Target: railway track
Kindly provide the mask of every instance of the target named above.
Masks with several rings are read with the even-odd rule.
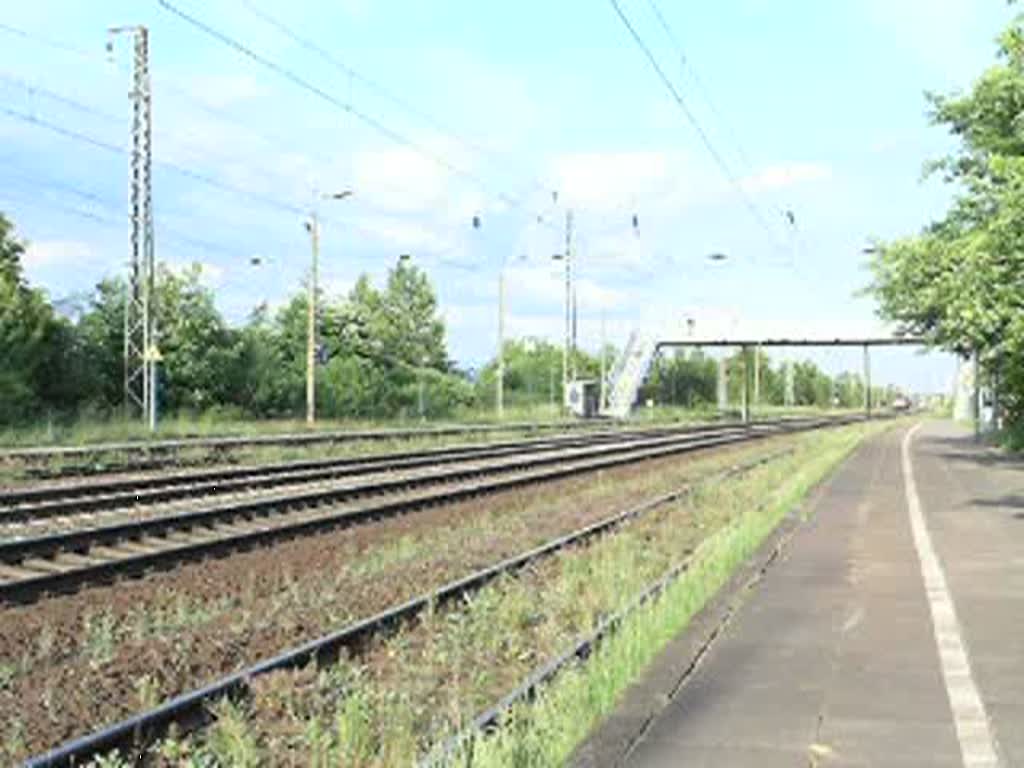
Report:
[[[534,452],[551,451],[598,443],[696,432],[701,428],[679,428],[623,431],[604,431],[586,435],[572,435],[538,439],[464,445],[418,451],[350,457],[294,461],[255,466],[229,467],[152,475],[140,475],[95,481],[20,488],[0,492],[0,525],[32,522],[44,519],[207,495],[216,495],[301,483],[318,482],[373,473],[384,473]]]
[[[356,525],[429,507],[608,468],[777,434],[850,421],[817,419],[701,430],[519,455],[414,474],[343,484],[331,484],[262,498],[212,505],[205,508],[9,541],[0,543],[0,601],[29,602],[47,593],[61,592],[153,569],[171,567],[185,561],[243,550],[298,536]]]
[[[697,482],[648,500],[582,528],[471,574],[434,591],[263,660],[197,689],[172,698],[157,706],[120,722],[68,742],[25,763],[25,768],[51,768],[77,766],[118,749],[122,758],[140,759],[146,747],[165,735],[173,726],[184,732],[200,728],[211,720],[211,704],[225,697],[244,698],[253,680],[270,673],[301,668],[311,663],[330,664],[344,651],[357,653],[372,639],[386,635],[426,611],[461,599],[481,589],[503,575],[513,574],[534,563],[571,547],[579,546],[628,522],[685,496],[701,485],[745,473],[788,454],[790,450],[783,450],[745,464],[732,467]],[[843,419],[826,423],[790,425],[784,429],[788,432],[846,423],[856,419]]]
[[[76,446],[40,446],[0,450],[0,465],[33,465],[51,462],[79,461],[84,463],[62,467],[55,475],[83,474],[115,468],[128,470],[148,468],[162,468],[173,464],[174,457],[185,451],[204,451],[218,456],[242,449],[265,447],[303,447],[315,445],[370,442],[510,433],[528,433],[579,431],[583,432],[602,426],[594,423],[574,421],[555,422],[523,422],[485,425],[453,425],[404,429],[343,430],[247,436],[237,435],[204,438],[194,437],[152,441],[140,440],[88,444]],[[113,458],[128,455],[133,461],[119,464]]]

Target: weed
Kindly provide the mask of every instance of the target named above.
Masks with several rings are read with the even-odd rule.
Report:
[[[743,513],[700,544],[684,574],[657,600],[635,612],[622,629],[600,645],[585,667],[564,672],[529,705],[516,705],[495,737],[474,740],[463,748],[451,763],[478,766],[542,766],[562,764],[594,725],[614,704],[621,692],[667,642],[674,636],[750,555],[808,489],[849,453],[867,430],[834,434],[817,454],[804,457],[804,463],[789,463],[787,475],[781,470],[767,474],[757,486],[772,489],[770,503],[744,509]],[[734,506],[742,502],[742,498],[733,498]]]
[[[331,667],[311,683],[284,677],[266,683],[282,690],[240,713],[230,713],[204,739],[165,743],[161,748],[181,756],[173,764],[236,764],[219,758],[230,747],[254,760],[277,765],[275,749],[302,764],[341,755],[338,724],[352,695],[362,696],[367,737],[353,737],[376,765],[406,765],[426,748],[428,740],[450,731],[508,691],[533,668],[562,649],[574,635],[590,630],[601,618],[621,608],[631,595],[736,515],[754,508],[757,496],[788,480],[786,474],[812,453],[820,435],[784,439],[805,448],[779,471],[761,470],[726,484],[729,490],[710,489],[698,500],[683,500],[580,547],[541,561],[516,576],[498,581],[457,606],[446,606],[403,628],[387,642],[374,643],[359,660],[370,671],[358,675],[348,661]],[[605,514],[630,497],[662,493],[697,475],[735,463],[738,457],[778,450],[774,441],[770,449],[755,444],[720,454],[688,457],[600,485],[584,480],[557,489],[530,489],[501,500],[451,526],[439,526],[420,536],[405,535],[361,551],[355,543],[339,546],[336,566],[278,571],[276,579],[242,579],[219,600],[206,601],[183,592],[133,608],[117,622],[101,613],[88,618],[80,641],[88,659],[108,657],[118,641],[124,658],[132,639],[163,634],[168,650],[164,663],[168,679],[185,680],[195,676],[189,651],[202,642],[209,622],[225,647],[244,647],[248,636],[294,624],[307,634],[353,619],[350,596],[355,589],[378,590],[382,575],[401,590],[417,590],[416,578],[447,573],[452,551],[480,552],[479,566],[494,559],[497,544],[520,551],[561,532],[547,520],[572,508]],[[250,616],[236,621],[213,621],[241,605]],[[693,525],[697,511],[704,528]]]
[[[335,725],[336,738],[339,749],[338,759],[341,764],[355,766],[368,765],[373,757],[374,741],[370,725],[372,714],[370,704],[364,692],[358,689],[346,697],[336,716]]]
[[[84,620],[85,646],[87,656],[93,666],[101,666],[107,663],[113,658],[116,646],[116,618],[110,613],[104,611],[98,614],[87,614]]]
[[[161,687],[159,682],[155,676],[150,674],[145,674],[136,680],[136,696],[139,710],[147,710],[156,706],[160,700]]]
[[[250,726],[248,713],[239,705],[225,699],[215,707],[214,714],[216,718],[209,731],[205,747],[219,765],[231,766],[235,768],[255,768],[261,764],[259,745],[257,738]]]
[[[90,763],[90,768],[131,768],[132,763],[123,758],[117,752],[106,755],[103,755],[96,758]]]
[[[4,725],[2,748],[0,753],[9,758],[11,764],[14,764],[19,758],[25,754],[25,727],[21,720],[16,718],[13,718]]]
[[[2,662],[0,665],[0,691],[5,690],[16,677],[18,670],[16,665],[9,662]]]
[[[47,624],[42,627],[39,633],[37,643],[38,654],[40,658],[48,658],[53,653],[56,637],[56,631],[51,625]]]

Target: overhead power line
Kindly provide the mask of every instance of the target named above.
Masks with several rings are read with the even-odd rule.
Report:
[[[697,87],[718,123],[723,127],[737,157],[748,174],[752,177],[756,172],[756,168],[744,146],[734,126],[719,108],[709,89],[705,84],[691,58],[687,55],[683,46],[674,30],[671,26],[656,0],[647,0],[648,5],[662,29],[674,48],[679,58],[681,69],[688,73],[691,79]],[[791,210],[780,207],[779,213],[787,222],[786,230],[797,231],[796,221]],[[788,258],[787,265],[800,272],[792,254]]]
[[[659,24],[672,44],[680,60],[681,68],[688,72],[703,96],[705,101],[716,118],[725,129],[737,155],[748,171],[753,172],[754,166],[750,158],[732,125],[718,108],[709,90],[705,85],[692,60],[686,53],[678,37],[666,18],[656,0],[646,0]]]
[[[499,153],[467,137],[442,120],[430,114],[397,94],[393,91],[339,59],[319,44],[300,34],[284,22],[268,13],[251,0],[241,0],[242,4],[253,14],[295,43],[316,55],[354,81],[377,93],[396,106],[454,140],[476,154],[490,157],[496,160],[503,159]],[[535,189],[551,194],[551,186],[543,183],[537,178],[530,180]]]
[[[154,165],[165,168],[185,177],[227,193],[252,200],[291,214],[304,217],[308,214],[307,210],[286,201],[249,190],[215,178],[170,161],[154,160]],[[63,126],[40,117],[15,110],[0,105],[0,115],[5,115],[22,122],[44,128],[60,136],[124,156],[130,153],[126,148]],[[371,237],[379,238],[380,233],[354,221],[320,215],[322,221],[340,226],[344,229],[356,231]]]
[[[164,90],[171,91],[203,112],[223,122],[231,124],[258,138],[267,144],[288,151],[296,151],[294,144],[281,136],[267,131],[264,126],[255,125],[249,121],[242,120],[223,109],[209,104],[197,97],[192,91],[154,73],[150,78]],[[8,24],[0,22],[0,31],[36,45],[67,53],[106,69],[112,65],[109,59],[89,50]],[[303,148],[302,150],[326,160],[324,155]],[[114,64],[120,71],[130,71],[122,64]]]
[[[123,205],[99,194],[74,185],[37,175],[28,175],[20,173],[13,176],[4,175],[37,187],[50,189],[67,194],[78,199],[97,205],[110,212],[121,211]],[[231,256],[249,255],[247,249],[238,248],[191,235],[179,229],[157,223],[161,234],[204,251],[213,252]],[[123,228],[125,222],[114,215],[99,214],[93,211],[66,206],[50,201],[50,207],[81,217]]]
[[[154,164],[193,180],[220,190],[241,196],[296,215],[303,216],[307,213],[304,209],[288,202],[231,184],[167,160],[154,160]],[[88,144],[101,149],[121,155],[126,155],[130,152],[124,147],[60,125],[37,116],[0,106],[0,113],[22,122],[42,127],[66,138]]]
[[[680,93],[672,81],[665,73],[652,51],[626,15],[617,0],[609,0],[618,17],[646,58],[649,64],[695,131],[707,151],[740,198],[752,216],[767,234],[775,241],[776,233],[743,187],[741,180],[736,176]]]
[[[25,205],[49,209],[87,219],[110,226],[123,227],[123,222],[114,219],[114,218],[83,209],[64,205],[53,201],[41,199],[37,196],[30,197],[12,196],[7,190],[0,193],[0,198],[18,202]]]
[[[158,4],[187,23],[303,90],[308,92],[332,106],[354,117],[393,142],[407,147],[436,163],[453,174],[473,182],[497,199],[519,210],[525,210],[525,206],[521,200],[495,188],[487,179],[472,171],[461,167],[439,153],[433,151],[327,91],[288,68],[221,31],[178,8],[166,0],[157,0]],[[554,225],[545,220],[544,224],[554,229]]]
[[[27,81],[19,77],[8,73],[0,72],[0,79],[26,91],[30,95],[40,96],[80,112],[126,128],[127,123],[126,119],[47,88]],[[204,155],[209,159],[228,164],[246,163],[251,173],[276,184],[283,180],[291,180],[281,172],[268,171],[251,160],[243,157],[231,157],[204,149],[200,150],[180,141],[177,135],[157,128],[154,132],[157,136],[171,140],[178,147],[197,155]],[[363,202],[361,208],[378,213],[389,213],[389,211]],[[158,157],[155,161],[158,165],[162,164],[180,169],[180,164],[165,162]]]
[[[39,95],[80,112],[111,122],[125,123],[126,120],[58,93],[38,84],[32,83],[18,76],[8,72],[0,72],[0,80],[23,90],[31,96]]]
[[[42,199],[37,196],[27,197],[15,195],[6,197],[9,200],[16,201],[24,205],[48,209],[86,219],[120,230],[124,228],[124,222],[120,219],[110,215],[106,215],[78,207],[66,205],[55,201]],[[241,249],[233,249],[226,246],[190,236],[176,229],[160,226],[159,229],[162,236],[206,252],[213,252],[236,257],[246,255]],[[82,198],[89,200],[93,199],[86,193],[82,193]],[[0,193],[4,197],[10,193]]]

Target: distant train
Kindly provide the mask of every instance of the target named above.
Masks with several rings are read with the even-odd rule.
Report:
[[[893,410],[900,411],[909,411],[912,407],[912,403],[910,399],[904,396],[897,396],[892,402],[891,406]]]

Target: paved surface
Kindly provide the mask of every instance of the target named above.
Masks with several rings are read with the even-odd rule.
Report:
[[[910,521],[900,451],[903,429],[872,440],[837,472],[815,499],[814,519],[796,533],[782,557],[751,592],[686,682],[643,729],[626,704],[601,730],[616,731],[619,745],[634,742],[626,757],[611,750],[582,752],[588,765],[675,766],[964,766]],[[925,521],[952,597],[976,685],[988,714],[1003,766],[1024,766],[1024,462],[1008,460],[975,445],[965,430],[935,422],[916,433],[911,460]]]

